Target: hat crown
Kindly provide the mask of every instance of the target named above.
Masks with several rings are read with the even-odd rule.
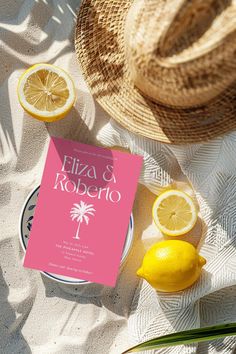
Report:
[[[143,94],[158,102],[167,105],[181,107],[201,106],[218,95],[235,82],[236,78],[236,0],[222,0],[135,0],[128,13],[125,25],[125,41],[126,59],[133,82]]]

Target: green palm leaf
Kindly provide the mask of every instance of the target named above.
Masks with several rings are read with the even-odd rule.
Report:
[[[236,323],[231,323],[227,324],[223,324],[215,326],[195,329],[170,334],[155,338],[145,342],[133,347],[122,353],[123,354],[161,348],[166,347],[174,346],[184,344],[188,344],[198,342],[208,341],[218,339],[222,337],[232,336],[236,336]]]

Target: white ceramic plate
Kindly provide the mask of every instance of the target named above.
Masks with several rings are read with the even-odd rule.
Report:
[[[27,197],[22,209],[19,222],[19,235],[21,244],[24,251],[26,251],[27,247],[33,220],[34,216],[34,213],[37,201],[40,186],[36,187]],[[44,272],[40,272],[49,278],[62,283],[70,284],[83,285],[91,283],[88,281],[78,279],[52,273]],[[123,264],[128,255],[131,248],[132,243],[133,239],[133,216],[131,213],[129,225],[124,246],[121,260],[121,264]]]

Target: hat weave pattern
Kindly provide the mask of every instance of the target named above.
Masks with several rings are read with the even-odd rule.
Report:
[[[131,64],[135,56],[132,52],[134,48],[128,42],[137,23],[133,17],[127,40],[127,23],[130,17],[130,11],[135,4],[130,0],[84,0],[81,5],[77,21],[75,40],[76,53],[84,75],[94,97],[111,116],[123,126],[133,132],[152,139],[168,143],[181,144],[204,141],[236,128],[236,85],[235,81],[236,49],[236,41],[232,41],[236,32],[236,15],[233,23],[219,33],[219,38],[225,38],[216,41],[211,51],[207,50],[205,54],[209,80],[203,80],[205,87],[199,78],[204,77],[204,71],[199,71],[198,67],[202,70],[204,57],[197,58],[195,67],[191,62],[184,66],[184,57],[189,58],[189,48],[195,44],[183,49],[186,44],[185,34],[180,35],[179,22],[178,16],[183,19],[188,18],[190,9],[186,9],[183,15],[175,14],[175,19],[171,18],[168,37],[165,31],[166,42],[159,41],[159,50],[167,62],[175,60],[174,68],[165,68],[173,73],[172,80],[168,74],[164,82],[164,75],[160,76],[159,89],[160,93],[156,100],[145,91],[143,84],[137,84],[135,77],[141,77],[140,70],[145,73],[144,67],[136,65],[142,56],[138,57],[136,63]],[[226,1],[221,0],[224,6],[216,9],[220,14],[215,19],[222,25],[222,12],[224,17],[231,20],[232,12],[226,5]],[[194,18],[192,23],[187,24],[192,32],[189,41],[193,41],[194,35]],[[202,51],[203,44],[208,42],[204,36],[199,39]],[[219,84],[212,81],[216,76],[219,67]],[[211,24],[208,35],[212,35],[214,20]],[[178,88],[178,84],[184,90],[173,89],[174,85]],[[210,60],[218,52],[217,60]],[[157,44],[147,39],[148,45]],[[131,56],[127,55],[127,43]],[[134,70],[139,71],[139,75],[134,75]],[[147,70],[152,70],[152,66],[146,66]],[[153,83],[157,86],[158,82],[156,78]],[[188,69],[191,74],[187,80]],[[210,86],[214,87],[209,94]],[[214,63],[211,71],[210,63]],[[229,71],[234,73],[228,76]],[[148,79],[152,77],[149,72]],[[141,12],[137,17],[141,18]],[[226,48],[229,54],[226,56]],[[153,70],[157,70],[156,64]],[[194,106],[187,107],[190,104]],[[135,42],[135,34],[133,38]],[[213,97],[218,92],[217,96]]]

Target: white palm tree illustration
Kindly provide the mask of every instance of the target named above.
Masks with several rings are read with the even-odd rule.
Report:
[[[80,239],[79,234],[80,230],[80,226],[83,221],[85,221],[88,226],[89,221],[89,217],[88,215],[94,216],[94,212],[97,211],[92,207],[95,205],[91,204],[87,204],[82,201],[81,200],[79,204],[73,204],[73,206],[70,211],[70,216],[72,219],[72,221],[76,220],[78,223],[78,225],[75,237],[72,238],[79,239]]]

